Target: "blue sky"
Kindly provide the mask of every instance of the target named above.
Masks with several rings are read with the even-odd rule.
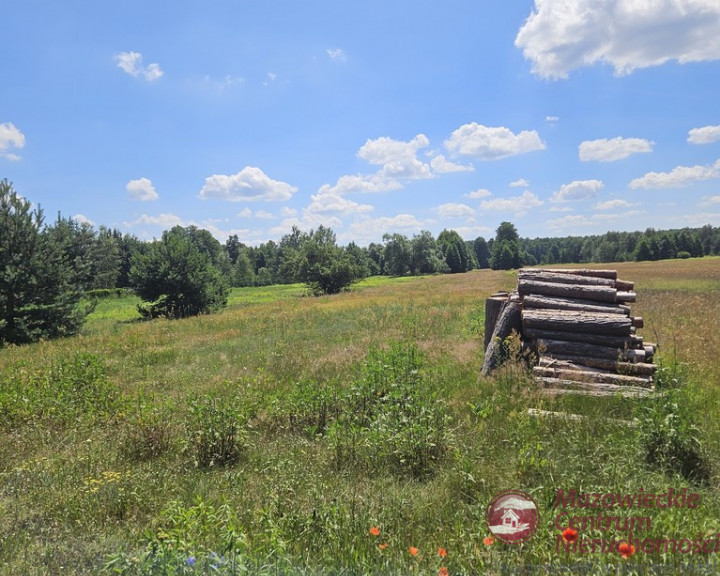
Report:
[[[523,237],[599,234],[609,230],[636,230],[720,224],[720,3],[716,0],[517,0],[506,2],[479,0],[253,0],[159,1],[23,0],[2,6],[3,48],[0,53],[0,178],[9,178],[18,192],[43,208],[49,221],[58,213],[151,239],[176,224],[205,227],[223,242],[232,233],[248,244],[277,240],[295,225],[307,230],[322,224],[334,228],[341,243],[380,241],[383,233],[458,230],[464,238],[491,237],[501,221],[512,220]]]

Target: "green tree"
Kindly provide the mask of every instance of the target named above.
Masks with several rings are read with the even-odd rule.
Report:
[[[414,235],[411,241],[410,268],[410,273],[414,275],[425,274],[431,274],[441,272],[448,272],[449,269],[444,260],[443,255],[440,251],[435,240],[429,231],[422,231],[418,234]]]
[[[411,244],[407,237],[398,233],[391,234],[383,234],[383,240],[385,244],[383,252],[384,262],[384,273],[391,276],[404,276],[410,271],[412,258],[412,249]]]
[[[519,236],[515,227],[511,222],[502,222],[496,231],[496,235],[491,250],[491,254],[490,265],[492,269],[501,270],[520,268],[522,264]]]
[[[473,244],[473,248],[477,261],[479,269],[485,269],[490,267],[490,250],[486,241],[483,237],[479,237],[474,240]]]
[[[148,318],[160,317],[179,318],[212,312],[226,305],[228,293],[228,288],[225,278],[213,263],[209,253],[200,249],[193,238],[193,234],[180,227],[176,227],[163,233],[161,240],[153,242],[145,253],[137,253],[133,256],[130,274],[130,280],[137,294],[145,301],[138,308],[142,315]]]
[[[19,344],[74,334],[80,329],[90,308],[81,306],[82,290],[76,285],[72,265],[62,243],[57,241],[56,237],[43,228],[43,215],[40,208],[32,210],[31,203],[18,195],[6,179],[0,182],[0,344],[9,343]]]
[[[305,282],[315,295],[327,294],[335,294],[345,289],[361,277],[362,272],[358,267],[354,258],[343,248],[337,246],[334,231],[321,225],[318,229],[309,233],[309,238],[302,244],[300,261],[299,274],[300,281]]]
[[[451,273],[458,273],[465,272],[471,269],[471,260],[468,254],[465,242],[455,230],[449,230],[445,229],[438,235],[437,244],[444,257],[446,263]]]

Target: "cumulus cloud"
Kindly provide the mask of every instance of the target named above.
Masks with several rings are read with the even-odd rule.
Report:
[[[13,148],[20,149],[25,146],[25,136],[13,123],[9,122],[0,124],[0,157],[13,161],[20,160],[21,157],[13,152],[9,152]]]
[[[586,228],[594,226],[600,226],[605,227],[609,223],[619,221],[637,216],[644,213],[639,210],[632,210],[619,213],[609,213],[595,214],[591,216],[580,214],[570,214],[561,218],[554,219],[547,221],[547,225],[550,229],[557,230],[575,229]]]
[[[560,118],[557,116],[548,115],[547,117],[546,115],[545,121],[549,123],[554,123],[558,122]]]
[[[544,78],[566,78],[573,69],[601,62],[613,65],[616,75],[628,74],[636,69],[660,65],[670,60],[676,60],[681,63],[717,60],[720,56],[720,4],[715,0],[632,0],[616,1],[578,0],[535,0],[535,8],[517,34],[515,45],[523,51],[524,57],[532,63],[532,72]]]
[[[583,181],[575,181],[562,186],[558,191],[554,192],[550,202],[555,202],[559,203],[587,199],[595,197],[604,186],[602,182],[598,180],[587,180]]]
[[[130,52],[122,52],[115,55],[115,59],[118,67],[128,74],[135,77],[141,77],[150,82],[158,79],[164,74],[158,63],[152,63],[146,66],[143,63],[143,58],[141,53],[132,51]]]
[[[475,210],[471,208],[471,207],[461,203],[446,203],[437,207],[437,213],[442,218],[452,218],[471,217],[475,215]]]
[[[698,165],[690,167],[684,166],[677,166],[670,172],[649,172],[639,178],[632,180],[630,184],[630,188],[635,189],[646,189],[679,188],[686,187],[694,182],[699,181],[713,179],[720,177],[720,159],[715,164],[707,166],[702,166]]]
[[[483,198],[491,196],[492,194],[489,190],[480,188],[476,190],[472,191],[465,195],[469,198],[474,199],[476,199]]]
[[[699,204],[703,206],[711,205],[720,204],[720,195],[716,195],[712,196],[704,197],[702,202]]]
[[[158,226],[164,229],[168,229],[177,226],[184,226],[185,224],[181,217],[171,213],[162,213],[155,216],[144,214],[134,221],[128,222],[124,222],[125,226],[131,227],[139,225],[149,225]]]
[[[369,140],[357,151],[357,156],[371,164],[381,166],[380,175],[389,178],[416,179],[431,178],[430,166],[417,158],[417,152],[429,145],[429,139],[423,134],[419,134],[408,142],[395,140],[387,137],[381,137],[374,140]]]
[[[517,217],[527,213],[530,209],[542,205],[543,201],[539,199],[537,195],[529,191],[525,191],[522,195],[516,197],[502,198],[496,198],[482,201],[480,204],[481,209],[486,210],[513,212]]]
[[[288,201],[298,189],[284,182],[274,180],[268,177],[261,169],[256,167],[247,166],[234,175],[214,175],[206,178],[205,183],[199,194],[200,199],[217,198],[232,201]]]
[[[607,210],[619,208],[631,207],[635,205],[621,199],[606,200],[608,201],[599,202],[594,205],[593,209],[598,210]]]
[[[720,125],[712,125],[699,128],[694,128],[689,131],[687,141],[693,144],[706,144],[715,142],[720,140]]]
[[[404,213],[390,217],[364,218],[359,219],[352,223],[341,237],[342,241],[348,241],[353,240],[362,244],[380,240],[383,234],[387,233],[392,234],[396,232],[407,235],[418,232],[427,227],[427,222],[420,220],[413,215]]]
[[[73,216],[72,215],[72,220],[82,225],[82,224],[86,224],[90,226],[94,226],[94,222],[84,215],[82,214],[77,214]]]
[[[326,184],[320,187],[318,194],[328,194],[339,195],[351,193],[374,193],[383,192],[401,189],[403,185],[397,180],[376,174],[369,175],[349,175],[341,176],[334,186]]]
[[[522,178],[519,179],[514,181],[509,184],[510,187],[521,187],[526,188],[530,185],[528,181]]]
[[[331,213],[338,213],[343,215],[364,214],[374,211],[374,206],[367,204],[361,204],[333,194],[318,194],[316,195],[311,195],[311,202],[305,210],[306,213],[324,214]]]
[[[579,157],[581,161],[593,161],[606,162],[620,160],[628,157],[633,154],[652,152],[653,142],[644,139],[636,138],[625,138],[618,137],[611,139],[601,139],[582,142],[579,146]]]
[[[325,51],[331,59],[337,61],[344,62],[347,58],[345,52],[339,48],[330,48]]]
[[[451,152],[484,160],[495,160],[516,155],[538,150],[542,150],[546,147],[536,131],[523,131],[517,134],[505,127],[490,127],[478,124],[473,122],[462,126],[454,131],[445,143],[446,148]]]
[[[438,174],[445,173],[459,172],[470,171],[474,171],[474,166],[470,165],[463,165],[452,162],[446,159],[444,155],[440,154],[431,159],[430,165],[433,172]]]
[[[126,189],[132,198],[141,201],[152,201],[157,200],[159,196],[150,180],[144,177],[139,179],[129,181],[126,186]]]

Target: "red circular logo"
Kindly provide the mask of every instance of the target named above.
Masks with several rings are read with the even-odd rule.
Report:
[[[517,543],[525,541],[533,535],[539,522],[539,513],[537,505],[531,496],[523,492],[515,490],[510,490],[498,493],[487,506],[485,518],[488,528],[496,538],[508,543]]]

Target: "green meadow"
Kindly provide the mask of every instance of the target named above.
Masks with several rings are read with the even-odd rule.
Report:
[[[720,330],[720,257],[596,266],[617,268],[621,278],[635,281],[638,298],[632,313],[645,318],[644,339],[659,343],[657,393],[651,399],[547,397],[532,383],[518,347],[509,342],[510,361],[488,378],[481,377],[485,298],[493,291],[515,287],[516,272],[479,270],[463,274],[409,278],[371,278],[336,296],[311,297],[303,285],[234,289],[223,312],[181,320],[140,321],[136,297],[123,293],[99,299],[80,336],[0,350],[0,575],[182,574],[502,574],[504,566],[558,565],[556,573],[575,573],[577,562],[590,562],[615,574],[658,574],[671,565],[720,561],[713,543],[696,554],[648,547],[625,559],[615,551],[568,550],[560,541],[569,521],[554,507],[557,490],[603,494],[680,491],[699,495],[697,508],[571,510],[578,517],[605,515],[650,517],[650,524],[631,534],[617,526],[578,528],[580,541],[711,540],[720,532]],[[513,488],[529,493],[539,505],[540,522],[534,537],[521,544],[489,543],[484,509],[496,493]],[[535,417],[530,408],[583,415],[582,419]]]

